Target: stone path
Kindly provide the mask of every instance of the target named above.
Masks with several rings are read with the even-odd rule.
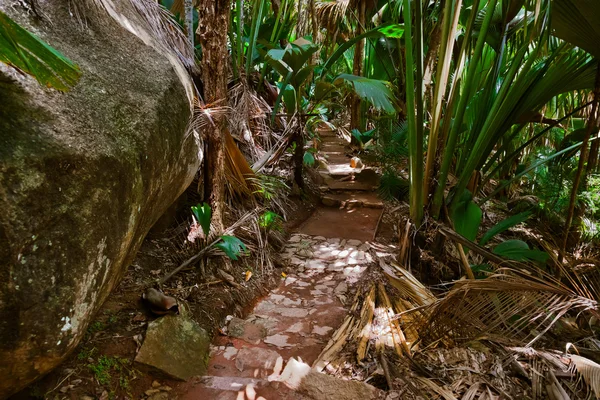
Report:
[[[369,242],[373,238],[377,223],[382,211],[382,204],[373,191],[377,188],[376,174],[370,170],[350,168],[350,158],[346,154],[346,142],[331,132],[323,132],[322,158],[323,204],[290,238],[282,255],[291,268],[280,286],[258,302],[253,311],[245,320],[231,318],[224,336],[218,336],[213,343],[207,375],[189,384],[180,399],[253,400],[305,399],[300,394],[292,391],[281,383],[267,379],[278,363],[287,362],[292,356],[310,365],[315,361],[336,329],[341,325],[350,305],[349,292],[373,261]]]
[[[257,304],[252,314],[244,320],[233,318],[229,322],[227,336],[221,336],[214,342],[207,376],[189,388],[183,399],[207,399],[224,400],[245,399],[237,394],[251,383],[257,394],[268,400],[279,399],[303,399],[299,394],[291,392],[279,382],[270,382],[266,379],[272,372],[279,357],[286,361],[291,357],[300,358],[309,365],[315,361],[334,331],[339,327],[347,312],[349,288],[358,281],[373,258],[370,252],[370,245],[361,241],[296,234],[291,237],[283,255],[294,269],[285,278],[282,285]]]

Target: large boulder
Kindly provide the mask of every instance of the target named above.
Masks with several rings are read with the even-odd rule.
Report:
[[[42,20],[21,10],[18,2],[0,2],[0,9],[78,64],[82,71],[81,80],[70,92],[62,93],[41,86],[32,78],[0,63],[0,361],[0,398],[7,397],[58,365],[82,338],[91,319],[123,275],[150,227],[191,182],[200,162],[201,154],[196,135],[185,134],[190,112],[186,89],[170,58],[148,46],[101,10],[83,1],[57,0],[37,0]],[[123,15],[134,11],[122,0],[114,0]],[[78,16],[71,14],[75,7],[84,13]]]

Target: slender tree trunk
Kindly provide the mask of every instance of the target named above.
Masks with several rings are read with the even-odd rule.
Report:
[[[194,41],[193,18],[193,7],[192,0],[185,0],[184,3],[185,22],[186,34],[187,32],[189,43],[190,41],[193,50],[194,47]]]
[[[586,130],[584,139],[581,147],[578,168],[574,180],[569,203],[567,218],[565,225],[564,233],[560,257],[561,261],[565,253],[571,232],[571,227],[573,220],[576,200],[580,183],[583,179],[585,183],[586,175],[586,163],[588,159],[589,152],[588,151],[589,140],[592,133],[598,125],[598,103],[600,100],[600,65],[597,70],[594,93],[594,99]]]
[[[311,17],[312,39],[313,43],[319,42],[318,41],[318,28],[316,14],[315,0],[309,0],[310,11]],[[318,55],[318,51],[313,57],[314,59],[315,55]]]
[[[357,76],[362,76],[364,47],[365,44],[364,39],[356,43],[353,62],[353,74]],[[360,125],[360,106],[361,102],[359,97],[355,94],[351,97],[351,116],[350,129],[359,129]],[[360,3],[358,13],[358,20],[357,29],[354,36],[359,36],[364,32],[364,28],[366,21],[366,1],[362,0]]]
[[[202,50],[202,75],[204,83],[205,100],[208,105],[221,100],[221,105],[227,105],[227,87],[228,65],[227,35],[230,18],[230,0],[214,0],[202,2],[198,11],[199,17],[198,35]],[[226,128],[226,118],[215,117],[215,127],[210,128],[207,135],[207,164],[206,191],[209,196],[209,202],[212,208],[212,220],[213,228],[220,234],[223,230],[223,218],[225,190],[225,176],[224,172],[225,164],[224,136],[222,130]]]

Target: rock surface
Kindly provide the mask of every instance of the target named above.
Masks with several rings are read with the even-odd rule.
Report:
[[[21,74],[0,63],[0,219],[0,377],[0,398],[7,397],[58,365],[82,338],[92,317],[120,279],[151,226],[189,184],[197,170],[201,155],[195,136],[185,134],[190,111],[186,91],[170,61],[124,29],[103,12],[85,2],[76,2],[85,13],[85,26],[71,13],[69,0],[38,1],[38,7],[45,17],[38,20],[10,2],[0,2],[0,9],[78,64],[82,72],[81,80],[70,92],[62,93],[40,86],[34,78]],[[121,12],[133,19],[123,1],[115,1]]]
[[[168,315],[154,321],[149,324],[144,342],[135,359],[136,362],[158,370],[170,377],[182,380],[186,380],[192,377],[201,375],[206,371],[209,355],[210,338],[207,332],[185,314],[179,315]]]

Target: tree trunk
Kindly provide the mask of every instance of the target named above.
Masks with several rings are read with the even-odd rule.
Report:
[[[227,87],[228,65],[227,35],[230,18],[230,0],[215,0],[202,3],[198,11],[199,17],[199,24],[197,32],[202,49],[202,58],[201,65],[204,84],[205,100],[207,104],[215,103],[220,100],[222,105],[227,105]],[[225,127],[226,119],[222,117],[214,117],[216,127],[210,127],[207,136],[207,143],[208,151],[206,155],[207,170],[206,183],[206,190],[212,210],[212,223],[213,227],[219,234],[224,230],[223,219],[225,188],[225,176],[224,172],[225,162],[224,137],[222,131]]]
[[[193,7],[192,0],[185,0],[184,3],[185,23],[185,27],[187,35],[191,45],[192,49],[194,49],[194,42],[193,19]]]
[[[578,168],[575,176],[571,193],[562,245],[560,257],[561,261],[565,253],[571,232],[571,227],[574,217],[575,205],[579,187],[582,180],[585,182],[586,178],[586,164],[589,152],[588,151],[589,140],[592,133],[598,125],[598,103],[600,100],[600,65],[597,69],[592,110],[590,114],[583,142],[581,147]]]
[[[362,76],[364,45],[364,39],[359,41],[355,45],[355,49],[353,63],[353,74],[357,76]],[[361,102],[359,97],[354,93],[351,99],[351,108],[350,115],[351,119],[350,124],[350,129],[359,129],[360,125],[360,106]],[[354,36],[360,36],[364,31],[366,15],[366,0],[361,0],[359,7],[357,28]]]

